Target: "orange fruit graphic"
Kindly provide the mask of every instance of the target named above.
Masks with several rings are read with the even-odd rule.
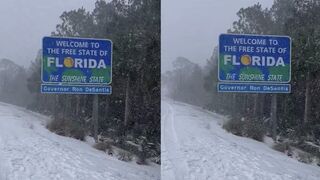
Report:
[[[65,67],[69,68],[73,67],[74,63],[74,61],[71,57],[67,57],[63,60],[65,61],[63,62]]]
[[[241,58],[241,63],[244,65],[249,65],[251,62],[251,57],[248,55],[243,55]]]

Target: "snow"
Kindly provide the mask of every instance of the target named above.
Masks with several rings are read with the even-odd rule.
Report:
[[[141,166],[134,163],[128,163],[120,161],[106,154],[91,147],[88,143],[65,137],[59,136],[47,130],[45,125],[49,118],[12,105],[0,103],[0,180],[57,180],[114,180],[160,180],[160,166],[156,165]]]
[[[202,109],[197,107],[181,103],[168,99],[162,99],[162,179],[169,180],[244,180],[308,180],[319,180],[320,176],[320,168],[314,166],[301,163],[288,157],[283,154],[272,149],[267,144],[243,137],[239,137],[227,132],[221,128],[221,124],[225,119],[225,117]]]

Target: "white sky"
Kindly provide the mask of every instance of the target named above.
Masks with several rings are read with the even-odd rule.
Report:
[[[161,58],[162,72],[172,69],[172,62],[176,57],[181,56],[185,57],[192,61],[201,65],[205,65],[207,59],[211,57],[214,48],[217,44],[219,34],[224,33],[233,26],[231,24],[239,18],[235,14],[242,8],[250,6],[258,2],[262,3],[263,8],[269,7],[273,4],[273,0],[162,0],[161,15],[161,22],[162,26],[161,33]]]
[[[214,47],[217,43],[217,38],[220,33],[224,33],[227,29],[231,27],[233,21],[237,20],[236,12],[242,7],[247,7],[259,1],[265,7],[270,7],[273,1],[271,0],[161,0],[162,5],[161,9],[162,15],[161,19],[162,27],[161,31],[162,41],[162,72],[170,68],[173,60],[178,56],[183,56],[199,64],[204,65],[206,61],[211,55]],[[0,0],[0,58],[8,58],[23,66],[28,67],[30,63],[35,57],[38,51],[41,47],[41,40],[43,36],[50,35],[60,21],[59,17],[63,12],[84,7],[91,11],[94,7],[95,0]]]
[[[29,67],[31,61],[34,60],[38,51],[41,47],[41,43],[42,37],[50,35],[55,29],[56,25],[61,22],[59,17],[63,12],[83,7],[88,10],[92,11],[95,4],[95,0],[1,0],[0,3],[0,58],[7,58],[12,60],[18,64],[27,67]]]

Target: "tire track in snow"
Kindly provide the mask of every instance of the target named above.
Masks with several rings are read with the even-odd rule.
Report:
[[[185,161],[185,157],[181,152],[181,147],[175,127],[174,111],[172,107],[169,103],[164,103],[163,105],[166,109],[165,113],[162,113],[162,118],[162,123],[164,123],[164,131],[162,131],[164,139],[162,143],[163,148],[165,152],[164,153],[164,158],[163,166],[174,166],[171,168],[175,169],[171,173],[173,173],[175,179],[172,180],[183,180],[187,179],[186,171],[187,173],[188,171],[188,167]],[[162,112],[163,112],[164,107],[163,109],[162,107]]]

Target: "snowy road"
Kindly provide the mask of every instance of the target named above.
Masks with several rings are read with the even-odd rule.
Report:
[[[87,144],[83,142],[68,138],[56,135],[48,131],[44,126],[47,117],[39,115],[11,105],[0,103],[0,180],[90,180],[160,180],[160,167],[155,165],[149,166],[140,166],[134,163],[126,163],[108,156],[104,153],[94,149]]]
[[[272,149],[265,144],[249,139],[235,136],[224,131],[219,124],[223,121],[223,117],[213,113],[205,111],[200,108],[166,99],[162,99],[162,179],[167,180],[272,180],[320,180],[320,167],[311,166],[296,161]]]

